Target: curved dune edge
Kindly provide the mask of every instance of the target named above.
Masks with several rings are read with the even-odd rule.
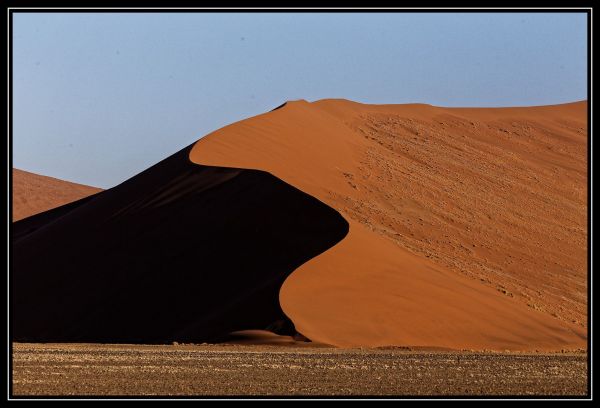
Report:
[[[266,172],[233,168],[200,166],[188,160],[189,146],[121,184],[98,194],[13,223],[11,230],[11,337],[12,341],[132,343],[152,343],[222,341],[232,332],[251,329],[267,329],[278,334],[293,335],[297,332],[280,307],[279,292],[286,277],[300,265],[339,242],[348,233],[348,224],[334,209]]]
[[[586,348],[586,330],[581,326],[553,318],[474,280],[469,279],[402,248],[353,220],[340,206],[339,197],[351,197],[368,202],[368,193],[358,191],[352,180],[358,172],[367,142],[356,132],[349,129],[346,119],[366,106],[373,110],[388,110],[390,106],[369,106],[346,101],[321,101],[310,104],[305,101],[289,102],[276,110],[224,127],[199,140],[190,152],[189,159],[198,164],[264,170],[338,210],[349,223],[350,231],[340,243],[296,269],[284,283],[280,293],[281,307],[294,323],[298,331],[312,340],[341,347],[388,346],[440,347],[458,349],[529,350],[552,350]],[[417,116],[431,116],[431,111],[444,110],[426,105],[403,105],[404,113]],[[556,107],[528,108],[542,115]],[[518,109],[507,109],[508,113],[522,114]],[[489,114],[484,110],[475,110],[479,116]]]

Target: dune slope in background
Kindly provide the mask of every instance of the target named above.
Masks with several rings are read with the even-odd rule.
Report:
[[[282,311],[278,297],[285,278],[300,265],[339,242],[348,232],[348,224],[335,210],[269,174],[262,171],[200,166],[189,162],[190,146],[123,183],[92,197],[90,197],[12,224],[11,335],[14,341],[152,343],[217,341],[226,338],[229,333],[247,329],[267,329],[276,333],[292,335],[296,333],[292,324]]]
[[[427,105],[366,105],[343,100],[326,100],[315,102],[293,101],[273,111],[225,127],[196,142],[189,159],[199,164],[264,170],[335,208],[350,224],[349,234],[336,246],[298,268],[285,282],[280,295],[281,305],[301,333],[313,340],[340,346],[370,346],[397,345],[518,350],[575,348],[586,347],[587,243],[586,199],[587,195],[587,102],[542,107],[494,109],[439,108]]]
[[[12,169],[12,193],[13,211],[12,220],[17,221],[22,219],[80,199],[100,192],[102,189],[65,181],[50,177],[40,175],[17,169]]]

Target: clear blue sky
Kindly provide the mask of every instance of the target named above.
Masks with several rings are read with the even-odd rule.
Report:
[[[443,106],[514,106],[555,104],[587,99],[587,21],[584,13],[476,14],[353,13],[349,14],[216,13],[124,13],[28,14],[13,14],[13,167],[104,188],[116,185],[212,131],[236,121],[268,111],[287,100],[302,99],[344,98],[366,103],[427,103]]]

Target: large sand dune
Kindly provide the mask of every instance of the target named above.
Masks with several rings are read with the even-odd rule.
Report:
[[[226,126],[117,187],[94,196],[13,224],[13,271],[11,305],[12,337],[24,341],[199,341],[223,338],[231,331],[266,328],[284,334],[301,333],[313,341],[340,346],[398,346],[514,350],[581,348],[586,347],[586,242],[587,106],[586,102],[544,107],[497,109],[452,109],[421,105],[365,105],[343,100],[292,101],[270,112]]]
[[[365,105],[343,100],[324,100],[313,103],[294,101],[275,111],[227,126],[200,140],[189,155],[195,163],[266,170],[337,209],[350,223],[350,233],[340,244],[299,268],[284,284],[280,298],[284,311],[295,323],[298,330],[311,339],[342,346],[398,344],[460,348],[541,349],[584,346],[586,314],[586,102],[546,107],[502,109],[447,109],[424,105]]]

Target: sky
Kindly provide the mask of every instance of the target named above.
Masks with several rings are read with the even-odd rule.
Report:
[[[13,167],[28,171],[103,188],[113,187],[211,132],[229,124],[270,110],[288,100],[343,98],[365,103],[425,103],[441,106],[497,107],[557,104],[587,99],[587,15],[581,13],[154,13],[14,13],[12,73]]]

